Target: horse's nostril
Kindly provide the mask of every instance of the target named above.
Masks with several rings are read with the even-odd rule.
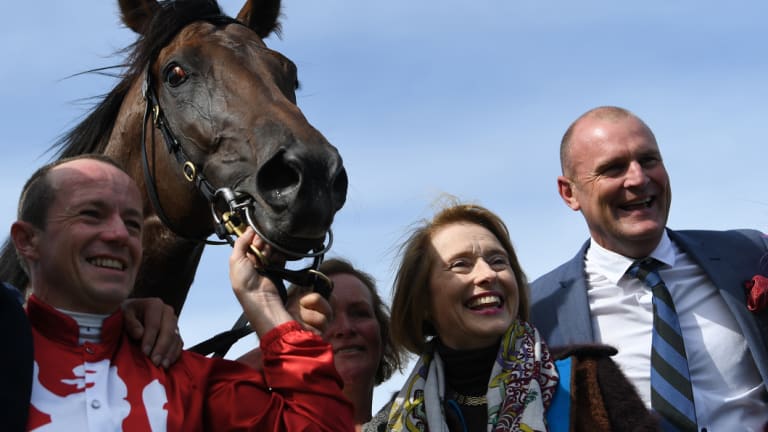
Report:
[[[314,224],[320,219],[327,219],[329,225],[335,212],[341,208],[345,202],[348,186],[347,173],[338,155],[323,148],[317,149],[300,146],[293,146],[280,150],[261,166],[257,175],[257,189],[259,197],[275,212],[285,211],[289,208],[297,208],[297,212],[309,212]],[[303,202],[311,202],[311,206],[306,206]]]
[[[285,152],[279,152],[260,168],[257,178],[257,185],[260,195],[271,205],[275,207],[285,207],[285,196],[293,190],[301,181],[300,173],[291,165],[285,160]]]
[[[333,182],[332,189],[333,196],[334,200],[334,206],[336,210],[339,210],[343,205],[345,201],[348,187],[348,177],[345,169],[342,167],[337,174]]]

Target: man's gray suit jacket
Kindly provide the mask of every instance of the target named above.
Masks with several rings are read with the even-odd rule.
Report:
[[[747,310],[745,283],[758,273],[768,277],[768,237],[756,230],[707,231],[697,230],[674,231],[667,229],[670,239],[690,256],[705,272],[717,288],[734,316],[748,344],[764,383],[768,389],[768,307],[756,313]],[[587,289],[584,265],[585,254],[589,245],[588,240],[574,258],[531,283],[531,320],[548,344],[553,347],[571,344],[600,342],[595,340],[587,295]]]

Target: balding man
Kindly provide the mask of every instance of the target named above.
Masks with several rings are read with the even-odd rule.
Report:
[[[596,342],[617,346],[619,354],[614,358],[638,389],[647,404],[663,416],[666,430],[724,431],[729,430],[767,430],[768,419],[768,308],[749,312],[744,282],[765,271],[768,246],[765,235],[753,230],[713,231],[677,231],[666,228],[671,200],[670,182],[657,142],[650,128],[634,114],[619,107],[599,107],[580,116],[568,129],[563,138],[560,150],[562,173],[557,180],[559,194],[567,206],[582,213],[591,236],[573,259],[532,283],[532,321],[550,345]]]

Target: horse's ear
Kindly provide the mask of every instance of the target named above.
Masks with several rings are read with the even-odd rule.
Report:
[[[247,0],[245,4],[237,15],[238,20],[256,32],[261,38],[265,38],[274,31],[279,33],[280,27],[278,20],[280,13],[281,0]]]
[[[159,5],[156,0],[118,0],[119,5],[121,12],[121,19],[126,26],[138,34],[144,34],[144,31],[159,8]]]

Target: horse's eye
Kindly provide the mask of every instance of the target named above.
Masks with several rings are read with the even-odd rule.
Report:
[[[180,85],[185,82],[188,76],[185,70],[179,65],[174,63],[170,65],[166,68],[165,77],[165,81],[171,85],[172,87],[176,87]]]

